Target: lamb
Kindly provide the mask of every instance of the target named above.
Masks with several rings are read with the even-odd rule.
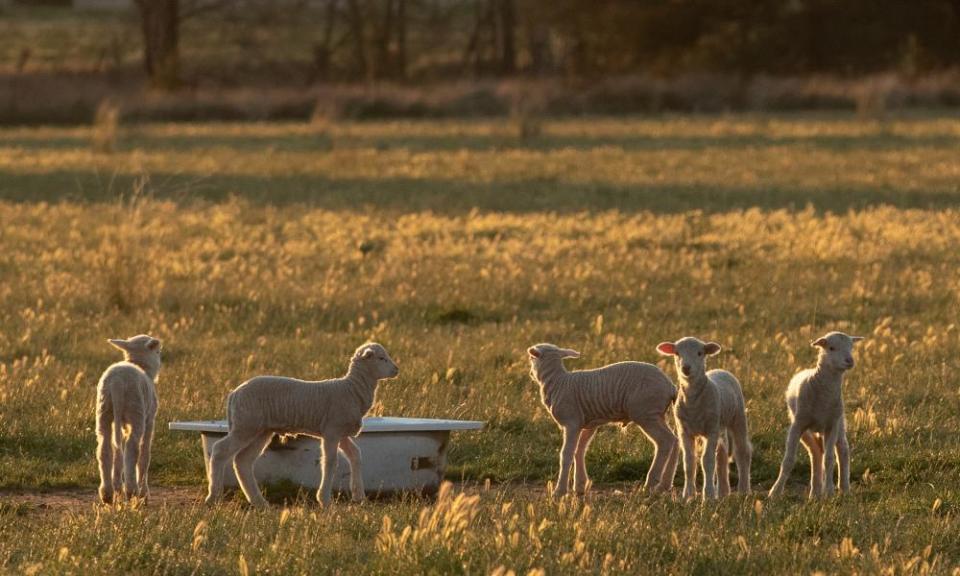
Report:
[[[124,360],[108,367],[98,382],[96,411],[97,457],[100,475],[99,496],[102,503],[113,503],[116,492],[122,491],[124,498],[148,497],[148,474],[155,419],[158,407],[155,385],[161,364],[161,341],[148,335],[138,335],[126,340],[110,338],[109,343],[124,352]]]
[[[563,358],[580,358],[580,353],[543,342],[528,349],[532,379],[539,384],[542,402],[563,432],[563,443],[560,455],[560,470],[553,496],[558,499],[568,492],[570,463],[575,462],[574,481],[576,493],[581,495],[586,492],[589,481],[585,464],[585,455],[597,428],[604,424],[618,422],[625,426],[632,422],[637,424],[655,446],[655,455],[643,487],[652,492],[671,490],[677,463],[677,439],[666,424],[666,414],[677,395],[676,388],[667,376],[655,365],[638,362],[622,362],[591,370],[568,372],[563,364]]]
[[[695,441],[697,437],[705,437],[705,445],[701,460],[704,476],[703,500],[716,499],[718,482],[720,498],[730,494],[728,448],[731,439],[738,475],[738,493],[750,493],[751,448],[744,399],[740,384],[734,375],[724,370],[706,371],[706,357],[720,352],[720,345],[713,342],[705,343],[694,337],[685,337],[673,343],[665,342],[658,345],[657,349],[662,355],[674,357],[680,385],[679,397],[674,407],[676,426],[681,439],[685,477],[683,495],[686,500],[696,496],[696,462]]]
[[[790,381],[786,394],[786,399],[791,418],[791,424],[787,434],[786,447],[778,478],[769,492],[770,497],[782,494],[795,462],[798,441],[802,441],[809,454],[811,465],[811,479],[809,497],[829,496],[835,493],[833,470],[835,462],[839,462],[839,478],[840,490],[844,493],[849,492],[849,445],[846,433],[842,387],[845,372],[855,366],[852,351],[854,344],[864,338],[839,332],[831,332],[811,343],[819,352],[816,367],[798,372]]]
[[[337,461],[338,448],[344,452],[350,466],[351,492],[354,501],[362,501],[364,497],[360,450],[352,438],[360,432],[363,417],[373,403],[378,380],[396,377],[400,371],[383,346],[377,343],[368,343],[359,347],[352,358],[347,374],[342,378],[319,381],[307,381],[275,376],[259,376],[246,381],[229,394],[227,402],[228,435],[213,445],[208,472],[209,488],[206,504],[212,504],[222,496],[224,467],[232,459],[239,484],[248,501],[255,507],[267,506],[254,477],[254,463],[276,434],[312,436],[321,439],[322,455],[322,480],[316,498],[325,507],[329,507]]]

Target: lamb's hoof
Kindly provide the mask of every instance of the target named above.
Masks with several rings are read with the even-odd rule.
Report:
[[[564,491],[559,490],[555,490],[552,495],[553,500],[555,501],[559,501],[563,499],[567,494],[567,493],[564,489]]]
[[[218,497],[212,495],[208,495],[204,500],[204,504],[209,507],[215,506],[219,501]]]
[[[113,490],[105,487],[101,486],[98,491],[100,500],[103,504],[109,505],[113,504],[114,498],[114,494]]]

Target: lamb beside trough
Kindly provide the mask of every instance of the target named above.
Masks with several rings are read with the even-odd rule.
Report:
[[[849,491],[849,445],[846,433],[842,389],[844,373],[855,365],[852,353],[854,344],[864,338],[837,332],[831,332],[811,343],[819,352],[816,367],[800,371],[790,381],[786,394],[786,399],[792,422],[787,434],[786,447],[778,478],[769,493],[770,497],[782,494],[795,462],[798,441],[802,441],[809,454],[811,466],[810,498],[835,493],[833,471],[835,462],[839,461],[839,480],[840,490],[845,493]]]
[[[158,408],[155,384],[161,364],[161,341],[148,335],[138,335],[126,340],[112,339],[107,342],[124,352],[124,360],[109,366],[98,381],[96,409],[97,458],[100,476],[99,497],[103,503],[112,503],[116,494],[121,491],[125,498],[136,496],[146,498],[148,494],[148,472],[155,419]]]
[[[585,455],[597,428],[604,424],[618,422],[623,424],[636,423],[655,446],[655,456],[646,478],[645,488],[654,491],[671,489],[677,462],[677,439],[666,424],[666,415],[677,394],[676,388],[667,376],[655,365],[638,362],[620,362],[597,369],[568,372],[563,364],[563,358],[579,358],[579,352],[544,343],[528,348],[532,378],[539,384],[543,403],[563,432],[563,443],[560,455],[560,470],[553,496],[560,497],[568,492],[570,463],[575,462],[574,481],[576,493],[583,494],[588,485]]]
[[[338,447],[343,451],[350,465],[351,493],[356,502],[364,499],[364,488],[361,473],[361,453],[353,439],[360,431],[363,417],[373,403],[378,380],[396,377],[399,370],[383,346],[376,343],[367,343],[358,348],[352,358],[347,374],[343,378],[320,381],[307,381],[275,376],[261,376],[248,380],[229,394],[227,402],[228,434],[213,446],[210,459],[208,504],[216,502],[222,494],[224,467],[232,459],[238,482],[248,501],[257,508],[267,505],[257,485],[254,475],[254,463],[276,433],[315,436],[322,441],[322,480],[316,497],[324,507],[329,506],[337,460]]]
[[[728,442],[732,440],[732,447],[738,473],[738,492],[750,493],[751,446],[749,438],[744,398],[739,382],[732,373],[722,370],[706,371],[706,357],[720,352],[720,345],[712,342],[706,343],[692,337],[685,337],[673,343],[665,341],[656,347],[660,353],[674,358],[680,385],[679,397],[673,409],[683,454],[684,470],[684,498],[693,498],[696,494],[696,437],[706,438],[701,463],[704,475],[703,499],[716,499],[719,474],[719,496],[727,496],[730,491],[729,477]]]

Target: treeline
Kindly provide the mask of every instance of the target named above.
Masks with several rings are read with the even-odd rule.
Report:
[[[628,74],[668,75],[709,71],[740,76],[824,73],[853,76],[891,70],[908,75],[960,65],[960,0],[276,0],[135,0],[142,23],[145,69],[158,86],[175,86],[180,80],[182,59],[178,44],[180,24],[194,15],[224,13],[270,19],[308,18],[316,23],[316,41],[312,46],[313,81],[344,80],[414,80],[426,77],[487,76],[570,76],[583,78]]]

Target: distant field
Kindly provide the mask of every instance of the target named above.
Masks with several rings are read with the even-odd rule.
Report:
[[[506,122],[143,125],[123,127],[112,154],[92,152],[89,128],[0,129],[0,565],[3,571],[43,573],[216,573],[253,572],[488,573],[499,567],[555,573],[960,573],[960,382],[955,375],[960,335],[960,118],[921,115],[870,123],[833,115],[590,119],[546,122],[542,137],[523,143]],[[93,420],[95,379],[116,356],[103,339],[148,332],[164,339],[160,421],[221,417],[225,392],[256,373],[281,373],[315,379],[340,374],[350,351],[369,337],[384,342],[401,366],[401,377],[380,386],[377,414],[486,419],[487,431],[455,437],[448,474],[456,487],[437,502],[406,499],[319,511],[311,502],[255,513],[236,501],[214,511],[180,503],[125,511],[96,509]],[[705,506],[635,493],[653,456],[639,429],[601,431],[588,460],[597,491],[586,503],[552,503],[543,495],[556,470],[560,434],[541,407],[523,350],[546,340],[582,351],[569,368],[587,368],[622,359],[656,361],[655,344],[689,334],[717,340],[725,349],[712,363],[735,372],[743,381],[752,431],[756,494]],[[809,504],[800,495],[809,469],[801,455],[788,498],[771,502],[763,494],[776,477],[787,421],[782,392],[791,374],[815,359],[808,341],[833,328],[867,336],[845,390],[852,448],[853,496]],[[151,473],[153,485],[193,489],[198,503],[206,487],[197,439],[158,430]],[[18,494],[88,488],[90,507],[37,506]]]

